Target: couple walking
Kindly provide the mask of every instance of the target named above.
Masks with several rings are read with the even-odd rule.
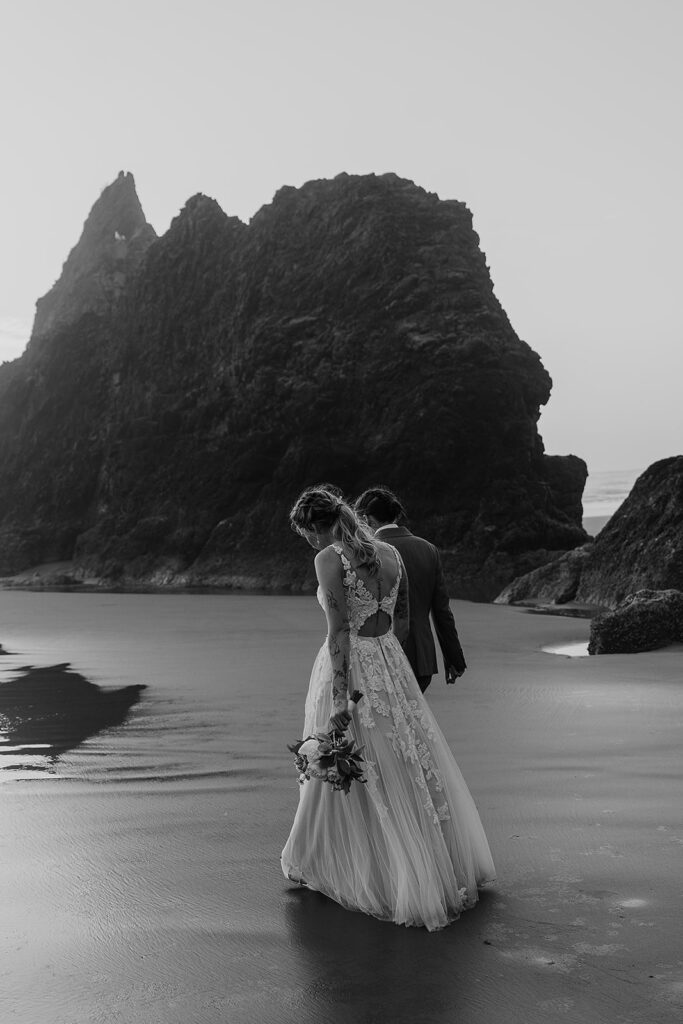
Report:
[[[399,525],[404,512],[397,498],[384,487],[365,491],[352,509],[336,489],[325,485],[304,490],[289,514],[292,527],[314,548],[319,601],[327,618],[327,638],[314,662],[305,708],[304,737],[346,729],[364,753],[366,785],[355,784],[346,797],[315,777],[303,782],[292,829],[282,854],[282,869],[288,878],[331,897],[345,907],[401,924],[440,929],[477,901],[477,886],[494,878],[494,867],[478,812],[447,743],[422,693],[436,670],[436,654],[429,624],[430,610],[444,656],[447,680],[452,683],[466,668],[450,608],[436,548]],[[357,706],[348,701],[354,689],[365,695]]]

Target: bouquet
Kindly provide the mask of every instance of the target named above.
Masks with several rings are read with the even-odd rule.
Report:
[[[312,778],[316,778],[331,784],[334,790],[343,791],[348,795],[352,781],[364,783],[364,761],[361,755],[362,748],[357,748],[354,741],[343,733],[334,731],[326,733],[320,733],[287,746],[294,755],[295,767],[299,774],[300,784]],[[364,695],[359,691],[354,691],[348,700],[352,711]]]

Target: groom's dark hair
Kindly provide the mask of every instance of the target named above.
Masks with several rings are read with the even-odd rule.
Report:
[[[406,511],[398,498],[389,488],[382,486],[377,486],[365,490],[357,499],[355,503],[355,510],[360,515],[366,516],[370,515],[381,523],[397,523],[407,518]]]

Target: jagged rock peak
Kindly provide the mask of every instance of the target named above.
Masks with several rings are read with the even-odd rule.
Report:
[[[121,292],[129,275],[139,264],[147,249],[156,238],[156,232],[146,219],[138,197],[133,176],[130,172],[120,171],[116,179],[102,191],[87,217],[79,240],[68,256],[59,279],[50,291],[37,302],[32,340],[47,334],[54,328],[75,322],[84,312],[104,312]]]
[[[249,229],[238,217],[227,215],[216,200],[202,193],[197,193],[189,198],[179,212],[173,219],[166,233],[160,238],[155,250],[155,258],[163,260],[168,252],[183,253],[186,260],[190,252],[201,252],[212,246],[224,247],[226,251],[232,251],[239,243],[239,238]]]
[[[108,241],[111,235],[116,234],[122,239],[129,240],[139,231],[149,227],[146,220],[137,192],[133,175],[129,172],[120,171],[116,179],[109,185],[104,188],[92,208],[84,226],[82,239],[100,237]]]
[[[212,224],[220,224],[222,228],[228,223],[245,227],[244,223],[236,217],[231,217],[226,214],[216,200],[202,193],[197,193],[188,199],[179,213],[171,222],[169,232],[174,232],[180,229],[184,230],[201,231]]]

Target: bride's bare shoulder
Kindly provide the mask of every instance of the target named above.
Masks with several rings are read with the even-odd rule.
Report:
[[[339,555],[337,549],[334,545],[328,545],[317,553],[314,559],[315,566],[330,566],[338,564],[339,560]]]

